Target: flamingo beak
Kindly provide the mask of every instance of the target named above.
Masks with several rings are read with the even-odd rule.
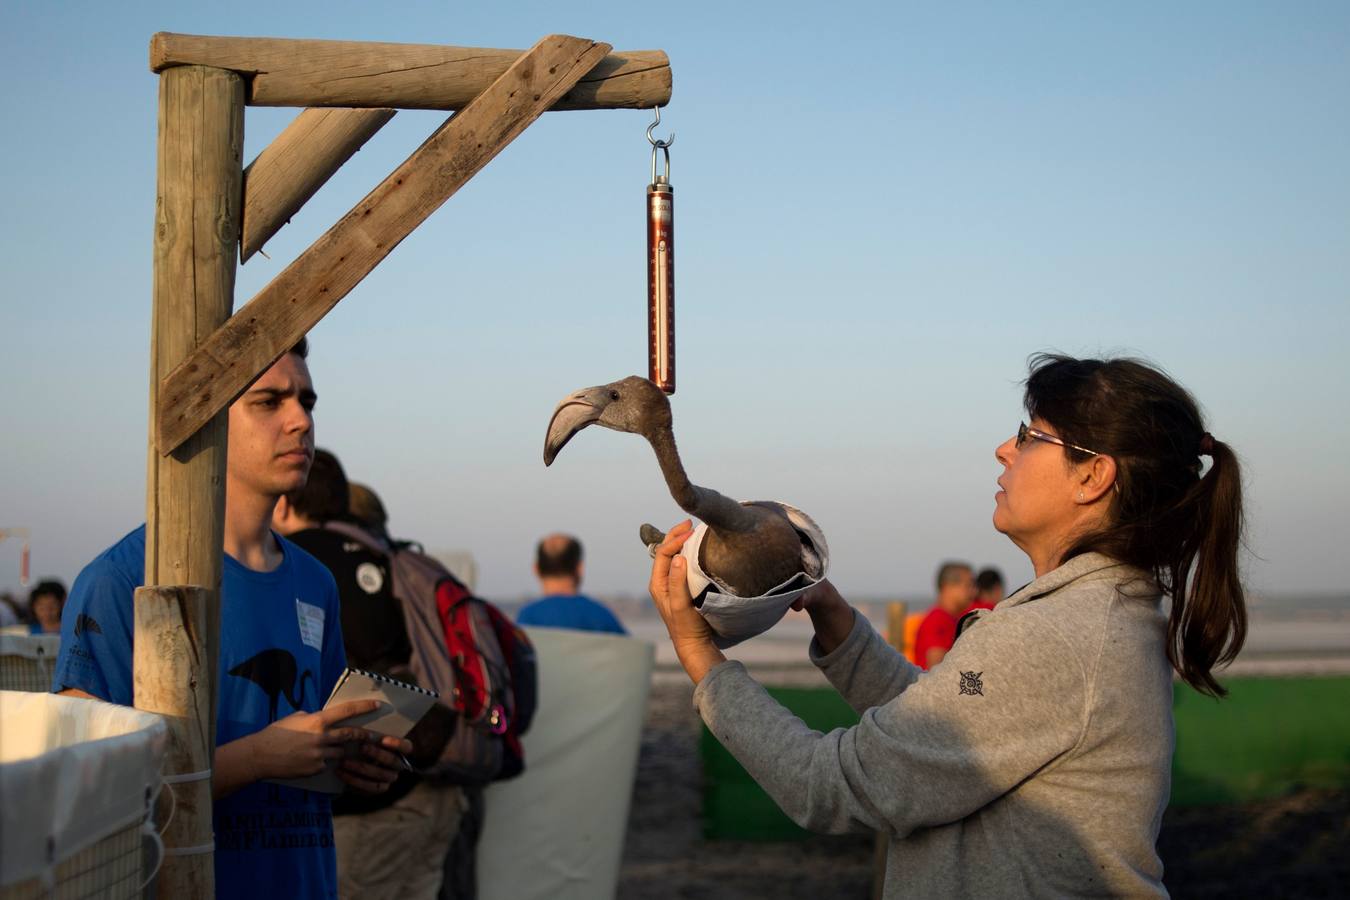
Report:
[[[555,410],[548,426],[543,456],[545,465],[549,467],[561,450],[576,433],[600,419],[608,402],[608,392],[603,388],[588,388],[571,395],[561,402]]]

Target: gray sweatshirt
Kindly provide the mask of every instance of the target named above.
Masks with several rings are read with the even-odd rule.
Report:
[[[826,656],[813,641],[811,658],[860,717],[859,725],[821,735],[773,700],[735,660],[718,665],[697,686],[693,699],[708,727],[790,817],[808,830],[833,833],[873,829],[890,835],[884,897],[1166,896],[1155,843],[1170,789],[1170,762],[1174,744],[1170,668],[1165,655],[1166,620],[1157,588],[1147,576],[1096,553],[1072,559],[1009,597],[967,629],[941,663],[927,673],[907,662],[858,615],[846,641]]]

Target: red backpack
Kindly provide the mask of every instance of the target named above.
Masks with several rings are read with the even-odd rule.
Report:
[[[505,736],[514,717],[514,703],[510,686],[510,669],[496,634],[489,604],[469,592],[467,588],[447,573],[436,585],[435,598],[452,677],[449,691],[442,694],[444,701],[459,715],[460,723],[434,769],[436,775],[457,783],[478,784],[496,780],[501,774]],[[399,556],[413,551],[399,550]]]
[[[524,631],[497,608],[488,603],[487,611],[510,672],[510,681],[514,715],[509,718],[503,736],[503,762],[496,780],[507,780],[520,774],[524,769],[524,753],[520,738],[530,727],[537,707],[538,691],[538,666],[536,652],[532,643]]]

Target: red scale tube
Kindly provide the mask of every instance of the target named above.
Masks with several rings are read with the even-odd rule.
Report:
[[[649,379],[669,395],[675,393],[675,334],[673,243],[673,190],[668,180],[668,156],[666,176],[657,176],[647,189],[648,247],[648,335]]]

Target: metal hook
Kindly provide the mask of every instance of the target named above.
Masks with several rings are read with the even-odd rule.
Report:
[[[661,120],[660,106],[653,107],[655,114],[655,120],[646,130],[647,138],[654,148],[664,149],[672,146],[676,134],[672,131],[668,138],[664,140],[655,139],[652,134],[653,130],[659,125]]]

